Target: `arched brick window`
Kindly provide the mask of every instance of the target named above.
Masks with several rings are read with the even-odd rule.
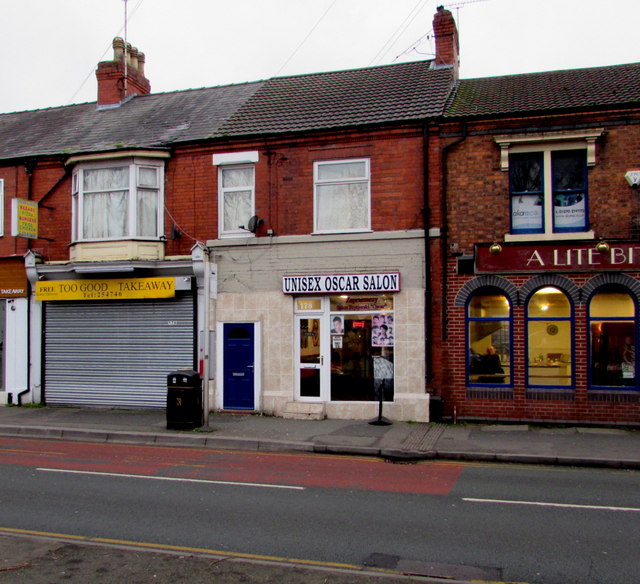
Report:
[[[637,304],[630,292],[626,289],[619,286],[610,286],[598,290],[591,298],[589,304],[590,361],[589,365],[591,386],[596,388],[637,389],[638,383],[635,358],[637,338]]]
[[[554,286],[545,286],[535,291],[529,298],[527,305],[527,386],[571,386],[573,381],[572,368],[572,309],[570,301],[563,291]]]
[[[469,297],[467,304],[467,381],[471,384],[494,385],[511,385],[512,328],[511,323],[512,318],[511,303],[507,295],[502,290],[495,288],[481,288]]]

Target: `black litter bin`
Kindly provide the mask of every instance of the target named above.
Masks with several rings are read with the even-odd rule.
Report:
[[[170,373],[167,378],[167,405],[166,412],[168,429],[194,429],[203,426],[203,406],[202,381],[199,374],[192,370],[179,370]]]
[[[439,423],[443,422],[444,412],[444,399],[440,396],[430,395],[429,408],[430,411],[429,416],[429,421]]]

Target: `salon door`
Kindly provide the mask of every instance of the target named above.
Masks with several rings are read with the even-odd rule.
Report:
[[[254,323],[223,323],[223,367],[224,387],[223,405],[224,409],[244,410],[255,410],[255,364]]]
[[[297,395],[301,400],[317,401],[321,399],[322,392],[324,361],[322,353],[323,344],[322,339],[322,320],[320,316],[305,315],[296,317],[296,338],[298,359],[297,376]]]

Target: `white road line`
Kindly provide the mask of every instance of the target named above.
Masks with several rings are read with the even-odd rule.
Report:
[[[608,506],[595,506],[589,505],[567,504],[543,502],[527,501],[501,500],[470,498],[463,498],[463,500],[468,502],[483,503],[518,505],[537,506],[579,509],[612,511],[633,512],[640,512],[640,508],[635,508]]]
[[[104,472],[61,469],[39,467],[36,471],[60,473],[105,476],[124,478],[144,479],[164,481],[181,482],[199,483],[230,486],[254,487],[293,490],[305,490],[305,487],[299,486],[253,483],[196,479],[173,477],[163,477],[143,475]]]

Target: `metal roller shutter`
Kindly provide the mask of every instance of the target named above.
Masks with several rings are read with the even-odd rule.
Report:
[[[71,302],[49,302],[46,306],[45,347],[45,402],[49,405],[103,406],[140,408],[153,407],[166,407],[167,374],[179,368],[192,368],[194,361],[194,308],[193,297],[189,295],[166,300]]]

